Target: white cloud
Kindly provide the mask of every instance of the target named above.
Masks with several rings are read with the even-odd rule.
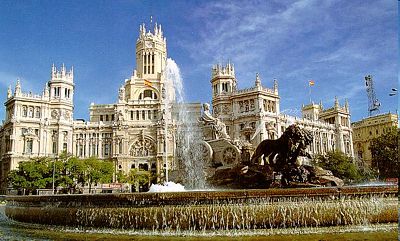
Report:
[[[296,89],[303,88],[304,82],[311,78],[316,78],[321,92],[313,94],[317,98],[329,101],[336,95],[341,99],[347,98],[354,103],[364,98],[362,77],[370,71],[380,74],[386,72],[385,76],[397,75],[396,65],[392,65],[396,59],[398,50],[397,43],[397,13],[395,3],[384,1],[331,1],[305,0],[303,1],[245,1],[219,1],[202,5],[193,14],[194,22],[201,22],[199,37],[195,43],[186,43],[186,48],[195,62],[208,63],[208,65],[199,64],[198,68],[208,72],[211,64],[225,62],[230,59],[235,65],[239,86],[246,86],[253,85],[255,72],[261,72],[263,82],[273,78],[278,78],[282,95],[286,95],[284,102],[290,97],[295,96],[294,104],[298,106],[303,102],[308,100],[307,90],[303,95],[293,94]]]

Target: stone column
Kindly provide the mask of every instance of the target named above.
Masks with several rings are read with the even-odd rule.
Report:
[[[98,156],[99,158],[103,158],[102,142],[102,137],[101,133],[99,133],[99,137],[98,146],[99,147],[98,150]]]

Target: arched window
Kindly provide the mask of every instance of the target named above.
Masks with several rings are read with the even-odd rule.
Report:
[[[22,116],[25,117],[27,117],[27,106],[23,106]]]
[[[33,107],[29,107],[28,113],[28,117],[33,118],[34,108]]]
[[[40,107],[36,107],[35,112],[35,118],[40,118]]]

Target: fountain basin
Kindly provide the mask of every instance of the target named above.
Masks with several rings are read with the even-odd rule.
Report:
[[[11,219],[22,222],[79,227],[97,227],[139,230],[242,230],[305,227],[319,227],[349,225],[360,225],[380,223],[396,223],[398,219],[397,206],[398,186],[379,186],[377,187],[349,187],[290,189],[240,190],[201,191],[166,193],[99,194],[93,195],[18,196],[7,196],[6,215]]]

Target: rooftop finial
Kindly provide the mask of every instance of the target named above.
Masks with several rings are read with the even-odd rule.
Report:
[[[276,78],[274,78],[273,83],[273,88],[276,93],[278,90],[278,82]]]
[[[339,107],[339,102],[337,96],[335,96],[335,98],[334,107],[337,108]]]
[[[259,73],[256,73],[256,75],[255,86],[258,87],[261,85],[261,81],[259,75]]]

